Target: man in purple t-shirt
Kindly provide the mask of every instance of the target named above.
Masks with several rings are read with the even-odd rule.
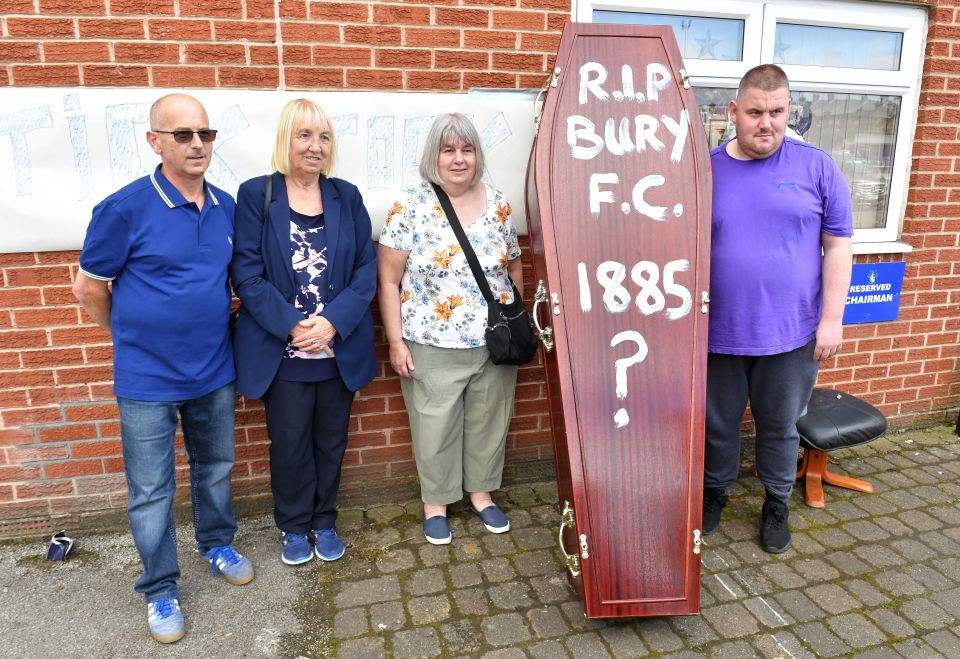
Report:
[[[768,64],[750,69],[741,81],[735,101],[730,102],[729,111],[737,136],[712,151],[713,203],[703,522],[703,534],[716,532],[730,486],[737,479],[740,457],[740,427],[748,400],[756,423],[756,466],[767,493],[762,509],[760,539],[763,549],[774,554],[788,550],[791,542],[787,506],[795,479],[799,437],[795,426],[811,395],[820,363],[838,354],[842,339],[842,316],[851,273],[852,213],[850,191],[838,167],[826,153],[810,144],[784,137],[791,104],[788,80],[781,68]]]

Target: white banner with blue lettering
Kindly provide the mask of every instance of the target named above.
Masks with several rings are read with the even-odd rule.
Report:
[[[488,96],[471,94],[340,92],[317,93],[233,90],[190,90],[206,106],[212,127],[219,131],[207,180],[235,195],[241,181],[267,173],[281,106],[292,98],[307,97],[323,105],[333,119],[338,140],[339,160],[334,175],[356,184],[362,191],[377,237],[387,211],[402,187],[416,183],[421,146],[433,119],[438,113],[459,111],[472,117],[480,134],[488,165],[487,181],[503,190],[512,206],[518,230],[525,234],[524,199],[525,170],[534,132],[532,99],[521,93]],[[0,253],[79,249],[94,205],[113,191],[154,169],[159,160],[145,142],[150,104],[165,92],[153,89],[37,88],[6,88],[0,106]]]

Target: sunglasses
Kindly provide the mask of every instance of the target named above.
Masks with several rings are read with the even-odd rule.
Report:
[[[178,143],[188,143],[192,141],[195,133],[203,143],[209,143],[215,141],[218,130],[212,129],[202,129],[194,131],[183,129],[170,131],[164,130],[152,130],[151,132],[162,134],[169,134],[173,136],[174,140]]]

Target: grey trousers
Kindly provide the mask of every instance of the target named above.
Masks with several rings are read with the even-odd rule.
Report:
[[[725,490],[737,479],[740,461],[740,425],[749,399],[756,426],[756,464],[760,480],[771,495],[783,501],[790,499],[796,476],[799,436],[795,425],[808,403],[817,378],[819,364],[813,358],[815,339],[791,352],[765,356],[746,356],[712,353],[708,354],[704,487]]]
[[[452,349],[427,346],[406,341],[415,365],[412,379],[401,378],[401,388],[409,418],[414,452],[421,488],[421,498],[427,504],[446,505],[461,500],[464,492],[487,492],[500,488],[504,463],[505,441],[513,410],[517,367],[496,365],[491,362],[487,348]]]

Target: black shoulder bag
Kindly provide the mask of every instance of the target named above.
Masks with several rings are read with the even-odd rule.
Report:
[[[503,365],[520,365],[528,363],[537,351],[537,340],[533,332],[530,318],[523,304],[519,291],[508,275],[508,279],[513,287],[513,302],[509,304],[502,304],[494,297],[474,250],[466,236],[448,196],[438,185],[432,184],[441,206],[458,240],[488,307],[488,316],[485,334],[486,344],[494,364]]]

